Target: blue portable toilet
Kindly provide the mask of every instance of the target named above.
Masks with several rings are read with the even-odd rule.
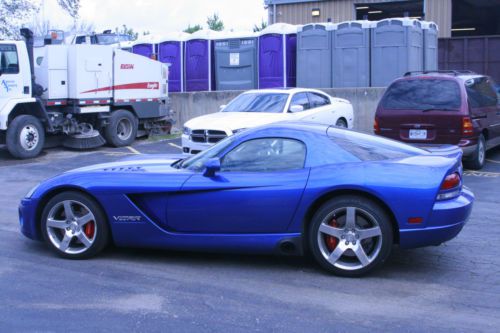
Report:
[[[432,22],[422,21],[423,37],[423,45],[424,55],[423,53],[424,69],[425,71],[429,71],[438,70],[438,27],[436,23]]]
[[[264,28],[259,34],[258,53],[259,73],[259,88],[296,87],[296,58],[297,36],[298,26],[284,23],[277,23]]]
[[[156,44],[154,40],[154,37],[150,36],[146,36],[143,38],[141,38],[131,43],[132,51],[132,53],[142,55],[149,58],[153,58],[156,54]]]
[[[381,87],[388,86],[395,79],[401,76],[408,71],[423,71],[423,34],[422,25],[420,21],[408,18],[392,18],[382,20],[377,22],[371,31],[371,85],[375,87]]]
[[[370,31],[375,22],[364,20],[360,21],[347,21],[334,25],[332,32],[332,86],[336,88],[349,87],[368,87],[370,84]]]
[[[332,87],[332,39],[331,35],[334,25],[330,23],[324,23],[320,24],[309,24],[298,28],[297,37],[297,65],[296,69],[297,87],[318,88],[328,88]]]
[[[186,38],[184,50],[184,69],[185,91],[210,91],[215,89],[214,53],[214,39],[222,33],[211,30],[199,30]]]
[[[255,33],[251,31],[244,31],[242,32],[224,32],[219,35],[215,41],[214,53],[215,59],[215,72],[216,90],[241,90],[256,89],[258,86],[258,80],[257,37]]]
[[[184,88],[184,79],[183,75],[184,63],[184,43],[189,34],[182,32],[177,33],[172,33],[165,35],[160,39],[159,38],[157,46],[158,52],[158,60],[163,63],[169,63],[169,85],[168,83],[169,92],[182,92]]]

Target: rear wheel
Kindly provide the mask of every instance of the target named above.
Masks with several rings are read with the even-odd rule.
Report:
[[[476,148],[476,149],[470,160],[465,160],[464,163],[467,169],[478,170],[482,168],[484,166],[486,157],[486,143],[483,134],[480,134]]]
[[[386,212],[371,200],[355,196],[342,196],[326,202],[315,214],[309,228],[309,244],[311,252],[318,263],[327,270],[337,275],[350,277],[364,275],[386,260],[390,253],[393,242],[393,234],[390,219]]]
[[[8,126],[6,138],[6,143],[8,151],[15,157],[21,159],[32,158],[39,155],[43,148],[45,140],[45,135],[44,128],[41,123],[36,117],[29,115],[19,115]]]
[[[134,114],[126,110],[117,110],[112,113],[109,119],[109,123],[105,128],[105,137],[108,143],[109,144],[116,147],[128,146],[134,141],[137,135],[138,127],[138,121]]]
[[[41,225],[42,234],[44,239],[51,249],[61,256],[66,258],[75,259],[87,258],[95,255],[101,251],[107,245],[109,232],[105,217],[102,211],[95,201],[87,196],[77,192],[64,192],[57,195],[48,202],[42,214]]]

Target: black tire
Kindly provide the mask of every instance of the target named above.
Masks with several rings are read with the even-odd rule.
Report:
[[[11,155],[16,158],[23,159],[32,158],[38,156],[44,147],[45,139],[45,130],[40,120],[33,116],[29,115],[19,115],[8,126],[6,137],[6,142],[7,148]]]
[[[68,191],[59,194],[55,196],[46,204],[41,217],[41,230],[43,238],[51,250],[61,257],[71,259],[84,259],[92,257],[101,252],[107,246],[109,239],[109,229],[105,215],[95,200],[84,194],[78,192]],[[63,212],[57,213],[60,208],[65,212],[65,202],[71,202],[72,209],[79,208],[78,204],[83,204],[85,209],[74,211],[76,218],[84,218],[87,214],[86,209],[93,214],[93,219],[87,223],[95,223],[92,236],[88,235],[87,239],[91,240],[91,245],[86,246],[80,239],[82,233],[86,234],[85,225],[80,226],[75,235],[71,233],[75,231],[68,223],[64,224],[63,228],[57,227],[47,227],[49,213],[62,214]],[[61,250],[57,243],[62,247],[65,237],[71,238],[65,251]],[[64,215],[58,215],[65,217],[57,218],[57,222],[63,222],[69,219]],[[78,217],[79,212],[85,215]],[[78,223],[76,219],[74,223]]]
[[[138,127],[138,121],[134,114],[126,110],[118,110],[113,112],[112,112],[107,125],[104,130],[104,135],[109,145],[116,147],[121,147],[130,145],[135,139],[137,135]],[[129,126],[124,132],[124,125]]]
[[[349,195],[336,197],[323,204],[314,215],[308,229],[308,242],[310,251],[317,263],[328,271],[336,275],[348,277],[354,277],[364,275],[384,262],[390,254],[393,243],[393,233],[390,216],[379,205],[372,201],[362,197]],[[335,233],[340,232],[339,237],[330,236],[325,233],[319,232],[319,228],[325,225],[334,227]],[[348,211],[354,212],[355,227],[353,232],[346,223]],[[376,236],[367,237],[369,231],[377,232]],[[337,258],[333,263],[329,262],[328,258]],[[360,258],[364,258],[364,264]],[[334,253],[339,253],[338,257]]]
[[[473,170],[480,170],[484,166],[486,158],[486,141],[483,135],[484,134],[480,134],[476,148],[471,158],[463,161],[466,168]]]
[[[336,125],[338,127],[344,128],[348,128],[348,126],[346,120],[342,118],[339,118],[336,122],[335,126]]]

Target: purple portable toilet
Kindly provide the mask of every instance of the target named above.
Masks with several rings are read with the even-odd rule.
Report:
[[[151,59],[153,55],[156,54],[156,45],[154,41],[153,42],[153,37],[147,36],[147,38],[142,38],[137,40],[132,43],[132,53],[142,55]]]
[[[259,65],[259,88],[292,87],[296,87],[296,53],[297,31],[297,26],[284,23],[277,23],[267,27],[260,32],[259,37],[259,49],[258,53]]]
[[[215,87],[214,62],[214,56],[213,52],[214,48],[214,39],[221,33],[211,30],[199,30],[186,38],[184,58],[185,60],[184,64],[185,91],[210,91]]]
[[[180,92],[184,91],[184,79],[183,75],[184,61],[184,41],[191,35],[182,32],[178,33],[173,33],[165,35],[158,43],[158,60],[163,63],[170,63],[169,72],[169,85],[168,83],[169,92]]]

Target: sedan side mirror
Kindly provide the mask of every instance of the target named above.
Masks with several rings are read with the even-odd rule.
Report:
[[[214,177],[216,173],[220,171],[221,167],[220,160],[219,158],[209,158],[204,164],[205,170],[203,176],[208,177]]]
[[[296,105],[292,105],[289,110],[292,114],[293,113],[304,111],[304,107],[302,105],[298,105],[298,104]]]
[[[227,105],[223,104],[225,105],[220,105],[219,108],[220,111],[224,109]]]

